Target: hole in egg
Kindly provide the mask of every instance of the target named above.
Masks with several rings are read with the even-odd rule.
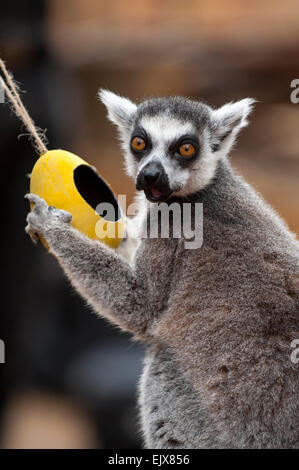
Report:
[[[82,197],[102,218],[108,221],[115,222],[122,218],[121,210],[113,193],[107,184],[96,172],[92,167],[83,164],[75,167],[73,174],[75,186]],[[98,205],[102,203],[109,203],[114,210],[99,210]]]

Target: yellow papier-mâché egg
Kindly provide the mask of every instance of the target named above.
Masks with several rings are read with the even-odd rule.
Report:
[[[67,151],[61,150],[51,150],[42,155],[37,161],[32,170],[30,182],[30,192],[36,194],[42,198],[51,206],[68,211],[72,214],[72,226],[91,239],[102,241],[112,248],[116,248],[122,241],[125,229],[125,221],[116,199],[108,184],[98,175],[94,168],[79,157]]]

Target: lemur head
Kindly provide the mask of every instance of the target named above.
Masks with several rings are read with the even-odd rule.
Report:
[[[101,90],[99,95],[108,110],[108,117],[118,128],[125,155],[125,160],[127,172],[135,181],[137,190],[143,190],[147,198],[153,202],[165,201],[172,195],[185,196],[203,189],[212,179],[216,171],[218,161],[228,154],[240,129],[247,125],[247,117],[251,110],[254,100],[248,98],[234,103],[227,104],[215,110],[204,104],[181,97],[171,97],[146,100],[138,105],[125,98],[106,90]]]

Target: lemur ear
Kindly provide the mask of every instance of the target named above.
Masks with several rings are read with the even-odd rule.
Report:
[[[214,152],[219,150],[225,147],[225,151],[229,151],[239,130],[248,124],[247,118],[252,110],[255,99],[247,98],[234,103],[229,103],[216,110],[212,110],[212,130],[211,145]]]
[[[119,128],[126,129],[131,125],[135,113],[138,106],[128,99],[120,96],[102,88],[99,92],[99,97],[100,99],[106,107],[108,112],[108,117],[110,121],[117,125]]]

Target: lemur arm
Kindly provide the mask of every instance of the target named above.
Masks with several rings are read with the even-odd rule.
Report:
[[[35,204],[34,210],[28,214],[26,230],[35,241],[37,232],[44,237],[49,245],[51,251],[56,257],[70,280],[78,292],[93,306],[95,310],[126,330],[138,335],[143,334],[146,330],[148,321],[150,317],[146,283],[142,274],[138,272],[123,258],[107,247],[103,243],[91,240],[87,237],[71,227],[71,214],[48,206],[45,201],[35,195],[30,194],[25,197]]]

